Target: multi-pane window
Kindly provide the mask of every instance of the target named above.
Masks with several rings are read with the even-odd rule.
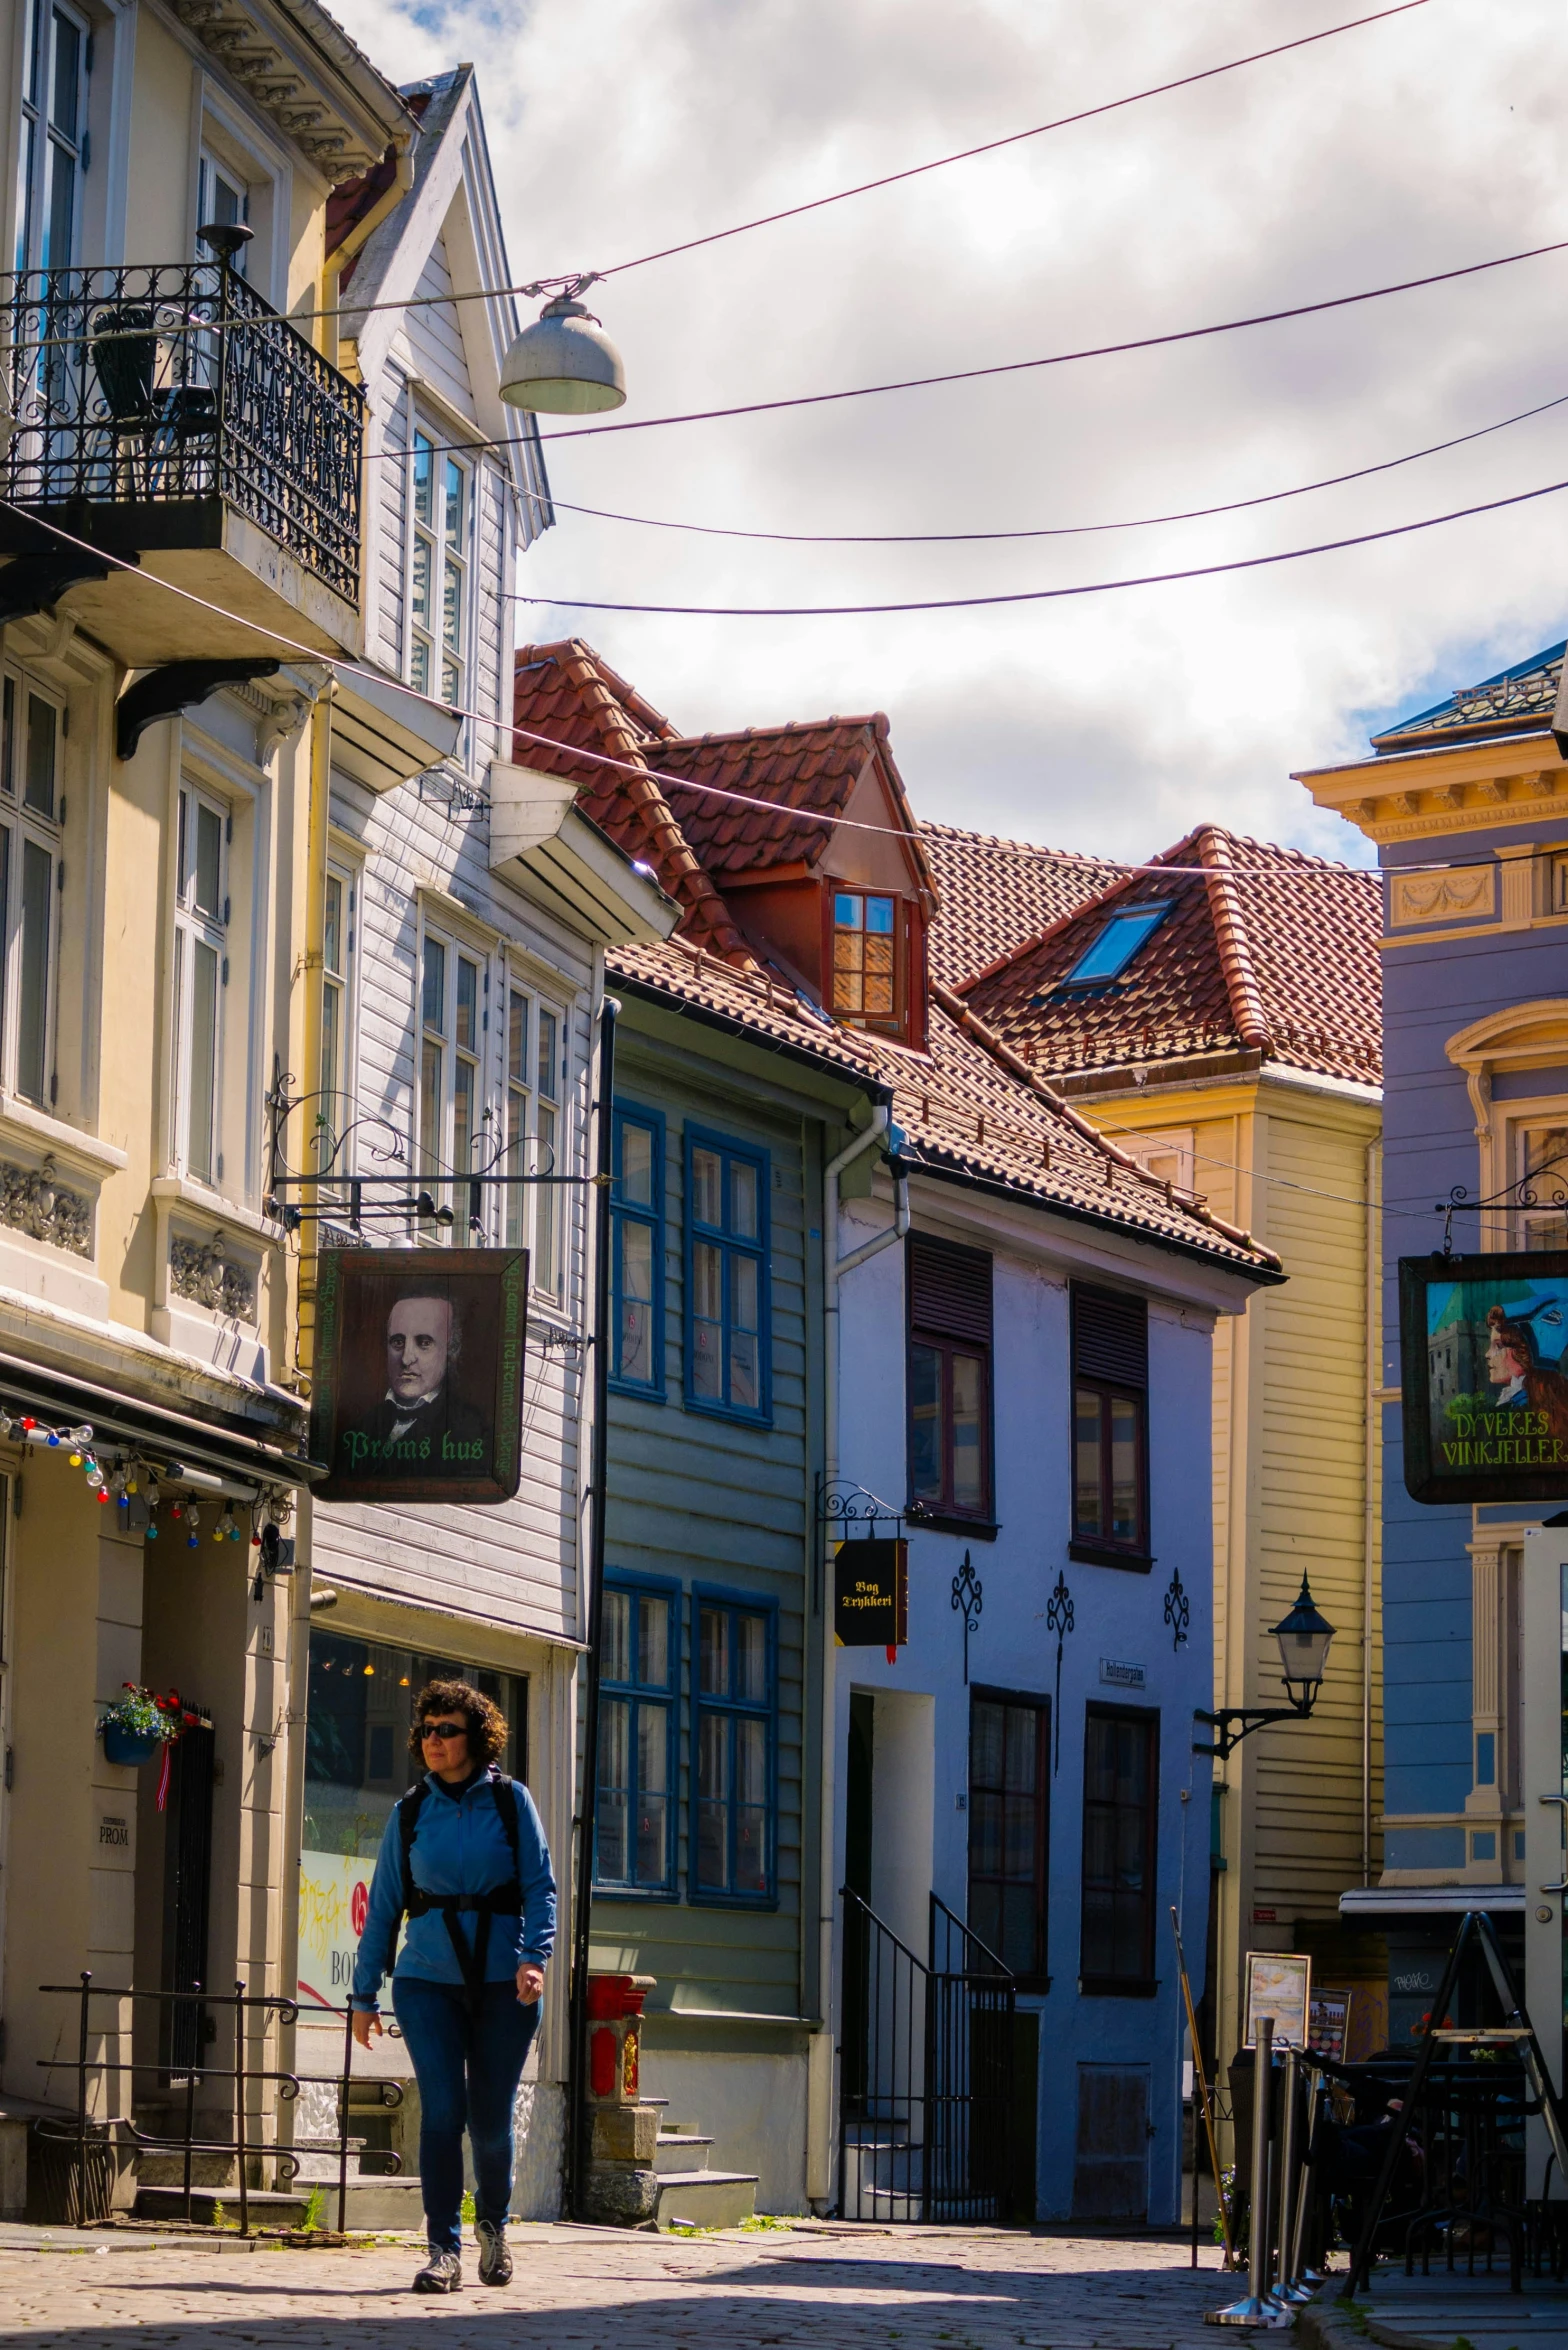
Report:
[[[471,473],[456,457],[438,448],[430,432],[414,430],[411,456],[413,524],[410,553],[409,605],[411,628],[410,681],[419,691],[457,707],[465,706],[468,646],[468,580],[471,491]]]
[[[1075,1286],[1072,1292],[1073,1407],[1073,1542],[1098,1558],[1148,1564],[1147,1434],[1148,1384],[1147,1307],[1143,1298]]]
[[[64,814],[61,767],[63,713],[57,702],[26,676],[6,672],[0,682],[0,933],[4,939],[0,978],[0,1001],[4,1011],[3,1065],[6,1081],[33,1103],[46,1107],[54,1100],[53,1037],[55,977],[58,963],[59,828]]]
[[[86,20],[59,0],[24,0],[24,45],[15,260],[16,269],[70,267],[80,240],[81,185],[86,163],[87,81],[90,39]]]
[[[695,1622],[692,1895],[757,1902],[773,1898],[773,1762],[776,1671],[774,1653],[776,1620],[771,1609],[721,1596],[698,1593],[693,1602]]]
[[[1158,1774],[1158,1714],[1091,1705],[1086,1715],[1080,1969],[1084,1989],[1142,1991],[1152,1987],[1154,1968],[1156,1809]]]
[[[352,997],[356,926],[357,883],[353,873],[330,865],[326,877],[323,928],[323,972],[320,1111],[326,1122],[326,1152],[352,1121]]]
[[[832,893],[832,1011],[843,1020],[889,1032],[900,1025],[900,902],[892,896],[837,890]]]
[[[566,1173],[562,1065],[563,1022],[560,1012],[512,981],[507,990],[506,1035],[506,1174],[511,1175],[558,1176]],[[542,1182],[506,1187],[505,1233],[509,1245],[531,1248],[530,1281],[534,1293],[553,1300],[562,1296],[562,1189],[558,1183]]]
[[[1568,1244],[1568,1122],[1517,1124],[1513,1129],[1518,1232],[1516,1245],[1525,1250],[1561,1249]]]
[[[1050,1701],[976,1689],[971,1698],[969,1781],[969,1873],[968,1926],[1013,1973],[1025,1981],[1041,1980],[1047,1972],[1047,1863]]]
[[[475,1151],[482,1114],[483,997],[489,980],[476,955],[427,931],[423,939],[420,992],[420,1054],[419,1147],[422,1173],[427,1177],[467,1177],[476,1166]],[[469,1230],[469,1202],[466,1184],[443,1186],[437,1203],[450,1205],[454,1212],[453,1232],[460,1242],[482,1238]]]
[[[182,1171],[196,1181],[215,1185],[224,1175],[220,1126],[224,995],[228,982],[228,899],[227,852],[231,821],[228,809],[189,782],[180,787],[176,847],[176,905],[174,974],[175,1104],[175,1158]]]
[[[607,1579],[603,1600],[600,1715],[594,1877],[598,1886],[658,1893],[674,1892],[674,1713],[678,1679],[678,1621],[676,1588],[616,1577]]]
[[[768,1372],[768,1155],[689,1129],[686,1140],[686,1398],[688,1405],[764,1420],[770,1411]]]
[[[992,1513],[991,1428],[992,1262],[988,1254],[915,1233],[908,1243],[909,1346],[908,1385],[910,1499],[924,1514],[988,1521]]]
[[[610,1375],[621,1387],[649,1394],[663,1394],[663,1334],[662,1327],[663,1237],[662,1202],[663,1123],[656,1115],[617,1108],[614,1118],[611,1209],[612,1347]]]

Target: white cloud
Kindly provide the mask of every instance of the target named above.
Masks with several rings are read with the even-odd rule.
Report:
[[[1435,0],[1412,15],[818,214],[610,279],[593,298],[626,358],[633,417],[1007,360],[1304,302],[1568,235],[1556,120],[1568,44],[1556,0]],[[1568,495],[1409,539],[1210,582],[982,612],[815,620],[660,620],[522,607],[524,636],[584,635],[689,730],[883,707],[916,805],[925,812],[1080,848],[1147,852],[1207,815],[1280,839],[1362,856],[1365,844],[1313,810],[1288,771],[1362,751],[1368,717],[1470,680],[1563,634]],[[958,12],[929,0],[537,0],[528,8],[348,0],[349,28],[399,78],[468,57],[476,61],[516,275],[615,265],[680,239],[1336,21],[1346,5],[1208,0],[1156,12],[1134,0],[975,0]],[[882,532],[1006,528],[1133,515],[1305,482],[1456,434],[1568,389],[1559,341],[1568,254],[1377,304],[1180,348],[787,414],[554,444],[549,469],[564,501],[766,529]],[[525,586],[628,602],[769,604],[976,594],[1219,561],[1412,519],[1568,476],[1568,411],[1370,482],[1211,522],[1011,547],[783,548],[637,529],[567,515],[529,561]]]

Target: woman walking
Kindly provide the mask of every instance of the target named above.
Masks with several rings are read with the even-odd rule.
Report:
[[[556,1920],[556,1885],[543,1828],[529,1791],[497,1769],[508,1729],[495,1703],[463,1681],[439,1679],[422,1688],[414,1707],[409,1752],[424,1774],[393,1807],[378,1856],[350,1994],[353,2036],[361,2048],[382,2031],[378,2002],[382,1976],[393,1971],[392,2003],[414,2067],[421,2100],[419,2161],[429,2257],[414,2279],[415,2292],[452,2292],[461,2286],[462,2137],[466,2121],[472,2150],[480,2282],[503,2287],[513,2275],[505,2234],[513,2182],[513,2107],[522,2070],[537,2029]],[[405,1913],[410,1924],[400,1953],[397,1934]]]

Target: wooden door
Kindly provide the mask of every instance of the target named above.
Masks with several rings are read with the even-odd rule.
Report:
[[[1082,2062],[1078,2068],[1078,2098],[1072,2218],[1090,2220],[1144,2220],[1148,2211],[1149,2069]]]

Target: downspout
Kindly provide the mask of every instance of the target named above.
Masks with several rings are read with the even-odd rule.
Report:
[[[838,1480],[839,1284],[843,1276],[907,1235],[910,1224],[907,1173],[894,1164],[895,1215],[893,1225],[843,1257],[838,1256],[839,1178],[850,1164],[889,1135],[892,1114],[886,1104],[875,1107],[869,1125],[826,1165],[823,1176],[824,1350],[823,1360],[824,1426],[823,1489],[829,1493]],[[835,1898],[832,1886],[836,1800],[836,1671],[831,1608],[824,1563],[819,1859],[821,1905],[819,1914],[818,2007],[830,2049],[834,2043],[831,2010]],[[814,2172],[818,2201],[831,2197],[832,2096],[818,2119],[819,2142],[808,2150],[808,2167]],[[815,1534],[827,1546],[821,1528]]]
[[[1379,1453],[1381,1368],[1380,1327],[1380,1140],[1375,1138],[1365,1146],[1365,1179],[1366,1389],[1364,1443],[1364,1522],[1362,1676],[1362,1822],[1361,1883],[1368,1887],[1372,1881],[1373,1632],[1378,1524],[1378,1495],[1375,1471]]]
[[[341,273],[367,243],[375,231],[413,189],[415,176],[414,142],[397,153],[394,180],[362,218],[354,222],[339,245],[323,262],[323,287],[322,310],[331,313],[341,308]],[[333,364],[342,365],[344,338],[336,315],[322,320],[323,342],[330,341],[331,349],[323,353]]]
[[[606,1537],[608,1375],[614,1057],[618,1000],[606,994],[600,1010],[594,1236],[594,1307],[592,1341],[592,1466],[589,1493],[590,1505],[582,1779],[576,1848],[575,1904],[572,1914],[572,1961],[570,1982],[567,2138],[567,2191],[571,2215],[580,2219],[589,2148],[584,2135],[583,2095],[587,2076],[587,1988],[596,1806],[603,1584]]]

